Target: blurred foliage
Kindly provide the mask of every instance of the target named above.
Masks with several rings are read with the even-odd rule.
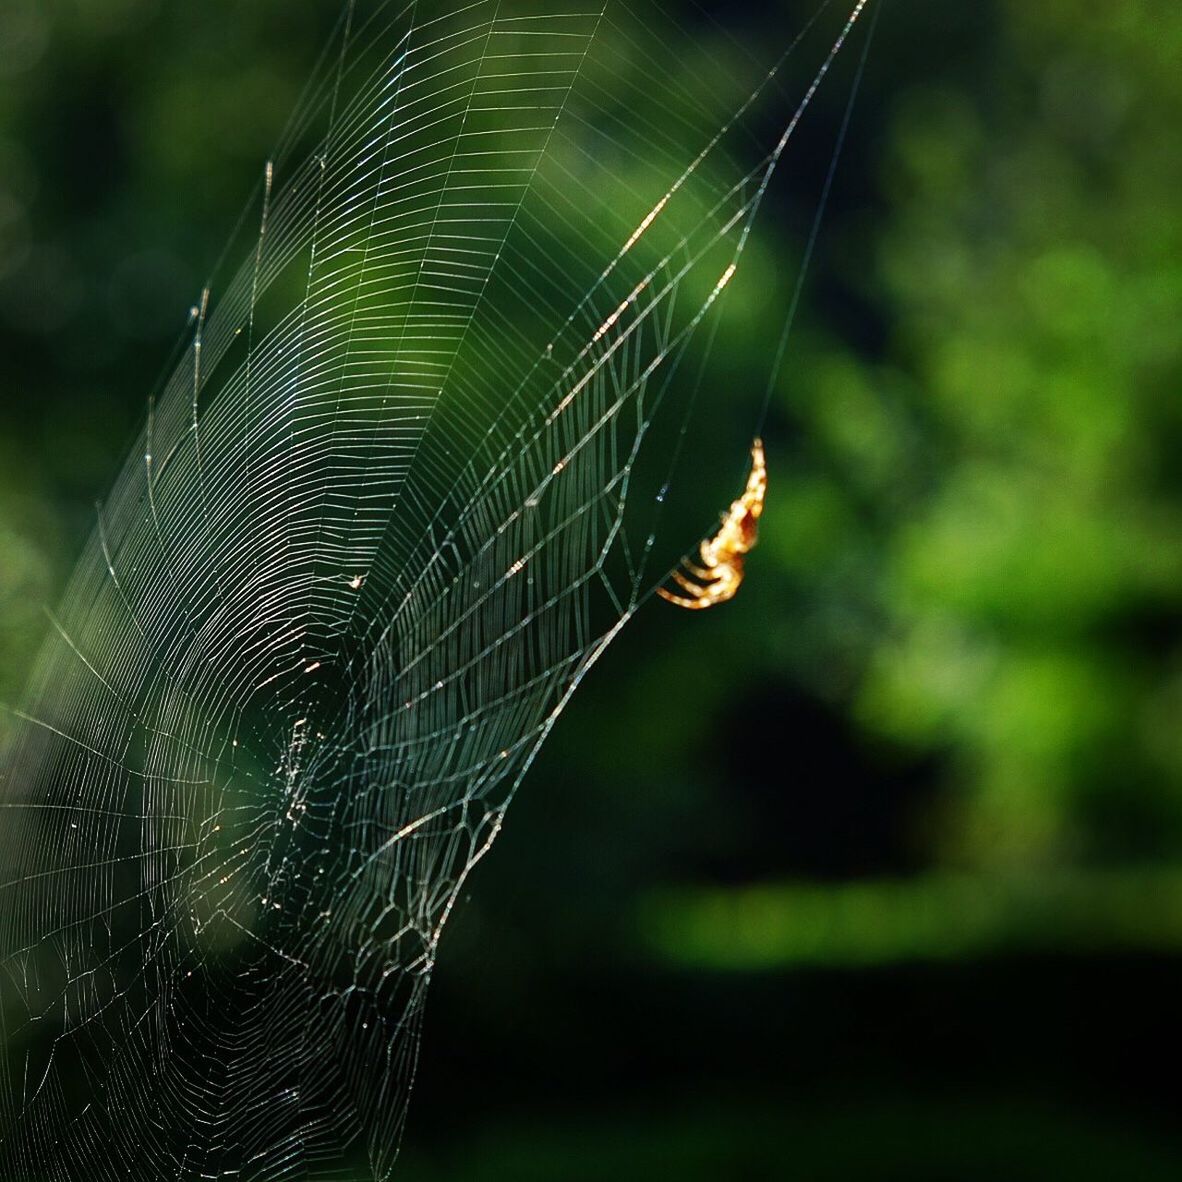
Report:
[[[885,207],[873,227],[851,235],[860,248],[872,232],[874,265],[849,280],[886,333],[873,357],[819,330],[787,386],[784,408],[801,452],[769,516],[768,543],[810,614],[808,646],[786,640],[795,673],[853,713],[860,728],[941,758],[944,794],[923,822],[922,838],[936,859],[982,867],[1170,856],[1179,848],[1182,748],[1176,743],[1182,558],[1176,458],[1182,426],[1178,388],[1182,291],[1176,201],[1182,167],[1166,141],[1182,100],[1177,71],[1162,68],[1161,46],[1182,36],[1182,18],[1168,5],[1092,7],[1011,4],[998,8],[990,57],[972,64],[978,78],[916,82],[894,94],[876,178]],[[826,686],[824,666],[827,653],[841,653],[841,682]]]
[[[937,961],[1025,951],[1077,951],[1182,949],[1182,870],[1153,868],[1082,873],[1044,871],[1036,875],[976,875],[937,873],[888,882],[861,880],[843,884],[780,885],[655,895],[645,902],[641,923],[650,943],[673,961],[697,967],[752,971],[780,965],[862,967],[904,960]]]
[[[534,1075],[549,1054],[587,1065],[615,1034],[649,1048],[633,1082],[664,1080],[680,1061],[684,1024],[710,1024],[734,999],[704,993],[699,1010],[634,1013],[630,991],[656,987],[645,930],[671,931],[705,891],[724,919],[669,950],[670,963],[746,971],[800,961],[784,934],[806,942],[853,898],[861,909],[812,963],[870,964],[889,924],[903,924],[901,959],[927,956],[974,906],[988,937],[956,943],[957,956],[1076,947],[1126,963],[1130,943],[1174,953],[1182,829],[1182,400],[1181,158],[1174,143],[1182,116],[1182,9],[1161,0],[1092,5],[996,0],[979,6],[892,3],[884,13],[767,427],[771,483],[762,543],[735,604],[692,616],[655,603],[590,678],[532,775],[442,954],[439,1004],[427,1032],[424,1139],[489,1077],[454,1070],[468,1039],[529,1099],[555,1082]],[[0,22],[0,700],[16,701],[52,603],[194,299],[308,69],[318,34],[337,6],[150,0],[6,0]],[[849,85],[853,58],[819,94],[735,283],[708,375],[726,397],[676,477],[688,506],[663,526],[688,545],[733,494]],[[1003,1126],[1034,1177],[1052,1176],[1069,1143],[1091,1167],[1071,1177],[1176,1176],[1177,1161],[1061,1117],[970,1112],[803,1117],[736,1115],[717,1106],[703,1142],[766,1144],[749,1176],[764,1176],[792,1144],[807,1178],[997,1177],[978,1156],[940,1157],[933,1129],[996,1146]],[[446,1177],[656,1177],[686,1132],[518,1125],[516,1148],[484,1141]],[[805,5],[745,17],[719,5],[723,35],[686,0],[684,22],[699,37],[698,85],[716,88],[720,71],[702,64],[744,61],[786,41]],[[794,1002],[752,1002],[766,1045],[793,1048],[808,1024],[837,1020],[847,983]],[[1109,1104],[1113,1061],[1050,1065],[1033,1053],[1003,1069]],[[1004,1004],[964,1009],[958,1031],[1008,1028],[1042,969],[1032,961]],[[769,935],[735,965],[729,911],[755,896]],[[607,1136],[631,1147],[580,1175],[554,1165]],[[740,1076],[761,1054],[749,1044],[685,1067],[703,1082],[721,1061]],[[856,1128],[880,1164],[823,1168]],[[1140,1003],[1144,981],[1135,958],[1115,991],[1117,1014]],[[917,899],[946,918],[920,939],[906,925]],[[566,992],[572,978],[600,981],[602,1000],[581,1005]],[[908,1045],[954,1072],[918,1027]],[[565,1025],[573,1008],[593,1031],[584,1047]],[[793,1065],[760,1063],[753,1092]],[[527,1020],[557,1032],[535,1046],[522,1029]],[[889,1069],[852,1058],[846,1078]],[[440,1177],[412,1154],[407,1177]]]
[[[808,1178],[812,1182],[883,1182],[884,1178],[918,1182],[992,1182],[999,1177],[1025,1182],[1049,1178],[1068,1165],[1074,1182],[1107,1182],[1114,1177],[1134,1177],[1145,1182],[1176,1178],[1182,1159],[1165,1145],[1137,1145],[1118,1129],[1080,1124],[1040,1105],[948,1103],[918,1107],[907,1103],[853,1100],[829,1108],[796,1104],[709,1108],[693,1114],[644,1113],[644,1118],[617,1116],[608,1124],[547,1126],[535,1124],[486,1131],[468,1148],[439,1155],[435,1162],[408,1155],[401,1165],[405,1182],[436,1182],[460,1178],[470,1182],[552,1182],[600,1182],[603,1178],[638,1179],[673,1177],[689,1182],[768,1177],[768,1167],[782,1171],[771,1176]]]

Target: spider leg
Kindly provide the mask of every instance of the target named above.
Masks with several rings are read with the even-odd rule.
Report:
[[[712,581],[718,577],[715,571],[711,568],[698,566],[687,559],[683,559],[682,564],[686,571],[690,574],[701,580]]]
[[[737,579],[731,580],[729,579],[716,584],[712,592],[711,603],[719,603],[727,601],[734,597],[740,585],[741,579]]]
[[[706,597],[691,599],[677,595],[659,586],[657,593],[660,597],[673,604],[690,610],[699,610],[709,606],[713,601]]]
[[[675,570],[672,574],[673,580],[682,588],[695,597],[699,597],[709,594],[709,589],[690,580],[679,571]]]

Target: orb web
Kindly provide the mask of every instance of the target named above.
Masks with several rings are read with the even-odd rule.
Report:
[[[638,461],[658,419],[686,413],[673,378],[688,343],[733,278],[773,167],[862,8],[814,16],[814,64],[794,85],[780,65],[740,100],[687,85],[677,49],[657,35],[674,19],[655,4],[589,4],[564,12],[480,0],[448,12],[370,2],[347,6],[217,274],[195,304],[184,356],[150,403],[144,431],[99,513],[18,715],[0,779],[0,1174],[12,1179],[389,1177],[414,1073],[423,1003],[442,929],[467,874],[494,840],[517,784],[584,675],[655,584],[651,490],[641,494]]]

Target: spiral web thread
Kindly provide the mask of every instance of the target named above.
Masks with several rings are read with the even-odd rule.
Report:
[[[214,278],[194,310],[190,341],[108,499],[53,625],[3,766],[0,892],[0,1177],[41,1182],[87,1178],[387,1178],[394,1166],[418,1044],[418,1023],[441,929],[466,875],[497,835],[508,801],[571,693],[653,586],[652,536],[629,527],[637,460],[686,344],[733,276],[764,189],[790,133],[862,8],[840,14],[796,95],[774,69],[744,103],[712,107],[682,82],[683,65],[656,34],[670,19],[655,6],[589,4],[565,13],[481,0],[444,15],[379,3],[346,9],[226,257],[242,264]],[[752,114],[767,96],[784,113],[770,143]],[[627,161],[629,183],[612,182],[603,158]]]

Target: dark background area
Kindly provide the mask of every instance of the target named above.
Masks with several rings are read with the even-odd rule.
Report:
[[[955,5],[891,0],[882,14],[766,430],[771,482],[762,542],[735,603],[691,615],[655,601],[589,677],[525,782],[495,851],[475,871],[441,948],[403,1161],[403,1178],[1153,1179],[1182,1177],[1174,1062],[1182,957],[1182,570],[1179,233],[1182,13],[1164,0],[1079,7],[1062,0]],[[335,5],[124,0],[6,0],[0,29],[0,699],[17,700],[53,603],[208,274],[306,75]],[[704,493],[724,505],[752,427],[862,43],[856,40],[805,120],[728,302],[720,355],[733,387],[726,446]],[[711,16],[686,3],[676,22],[711,52],[758,64],[797,29],[806,7],[714,5]],[[817,69],[816,44],[789,60],[797,83]],[[665,528],[696,535],[690,513]]]

